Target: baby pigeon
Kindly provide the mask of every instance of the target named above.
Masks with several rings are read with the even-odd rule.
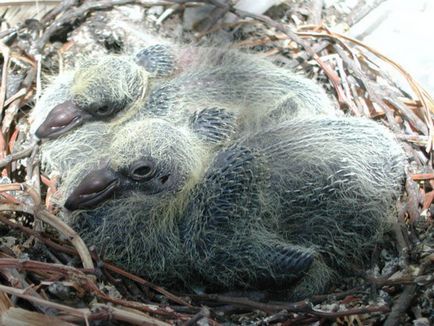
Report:
[[[71,99],[61,103],[52,109],[42,124],[35,124],[35,134],[40,138],[55,138],[88,121],[104,121],[121,116],[128,118],[138,113],[140,120],[140,115],[165,115],[173,119],[185,116],[184,110],[198,112],[209,107],[217,107],[222,110],[232,111],[237,115],[247,116],[253,119],[263,119],[269,112],[269,108],[279,108],[283,112],[290,112],[294,115],[299,112],[312,114],[333,112],[332,105],[322,89],[314,83],[283,68],[279,68],[267,60],[233,50],[223,50],[215,48],[186,48],[174,57],[172,49],[167,46],[155,45],[140,52],[135,58],[126,56],[110,56],[86,61],[76,70],[70,87]],[[160,76],[168,76],[176,70],[181,71],[181,75],[166,83],[154,83],[154,87],[148,85],[150,72]],[[140,100],[146,97],[146,105]],[[138,64],[146,68],[141,70]],[[150,91],[149,97],[144,95]],[[191,58],[186,58],[188,53]]]
[[[362,266],[393,214],[393,202],[399,194],[404,173],[404,153],[389,131],[372,121],[360,118],[306,117],[291,119],[266,129],[247,134],[215,153],[209,151],[190,128],[174,125],[161,119],[149,118],[125,124],[114,137],[109,151],[110,161],[103,168],[90,172],[72,192],[65,203],[66,208],[75,212],[66,219],[88,243],[104,249],[107,258],[132,271],[168,285],[182,283],[188,286],[195,282],[227,288],[252,287],[263,285],[295,286],[291,293],[303,296],[321,292],[341,273],[348,272],[351,266]]]

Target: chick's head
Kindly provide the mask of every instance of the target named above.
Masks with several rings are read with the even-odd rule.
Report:
[[[91,171],[72,192],[65,203],[65,207],[70,210],[95,208],[108,199],[116,197],[121,198],[136,195],[143,197],[143,201],[162,200],[173,200],[178,196],[182,197],[195,185],[203,174],[208,159],[208,155],[202,144],[190,130],[184,127],[177,126],[160,119],[144,119],[146,120],[129,122],[118,131],[112,142],[110,149],[110,155],[111,159],[107,166],[98,170]]]
[[[122,111],[124,113],[134,111],[134,103],[143,96],[146,90],[148,81],[148,73],[137,65],[132,57],[108,55],[100,58],[95,62],[94,58],[84,60],[75,71],[70,91],[71,98],[59,104],[53,108],[35,133],[38,138],[55,138],[89,121],[102,121],[112,119]]]

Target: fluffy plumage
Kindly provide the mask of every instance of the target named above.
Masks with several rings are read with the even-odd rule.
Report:
[[[52,80],[44,90],[40,98],[36,102],[35,106],[32,111],[30,117],[31,122],[30,131],[31,135],[34,137],[36,131],[39,127],[44,121],[52,109],[58,105],[66,101],[71,99],[71,94],[70,90],[73,82],[74,75],[74,71],[66,71],[58,76]]]
[[[105,122],[92,122],[54,140],[44,141],[41,145],[41,164],[46,173],[52,175],[60,176],[63,182],[71,184],[85,171],[99,165],[105,154],[104,150],[108,148],[111,137],[110,130]],[[52,81],[36,104],[31,116],[32,122],[30,131],[33,135],[47,115],[55,106],[71,99],[71,86],[73,82],[74,74],[71,72],[66,72],[60,75]]]
[[[118,112],[129,106],[140,98],[146,92],[149,76],[149,72],[142,68],[134,61],[134,56],[124,55],[109,55],[98,58],[96,63],[94,58],[90,58],[82,62],[79,67],[75,72],[73,82],[71,86],[71,93],[74,103],[93,116],[96,120],[104,120],[107,116],[107,112],[101,112],[101,109],[107,107],[106,111],[109,110],[114,113]]]
[[[97,58],[91,57],[80,60],[75,68],[62,74],[47,89],[32,113],[36,118],[31,132],[40,138],[55,138],[88,122],[112,120],[124,115],[128,116],[133,115],[141,105],[141,99],[146,93],[151,83],[174,75],[185,66],[194,66],[194,57],[195,47],[176,47],[172,45],[161,43],[146,47],[132,55],[102,55]],[[54,97],[54,101],[48,97]],[[64,103],[63,107],[58,107]]]
[[[152,88],[143,109],[136,114],[138,121],[144,117],[161,117],[174,123],[183,123],[190,122],[192,115],[201,117],[201,126],[197,130],[199,134],[212,124],[214,133],[220,124],[224,130],[231,115],[238,131],[246,130],[253,130],[271,123],[275,123],[299,116],[326,115],[336,115],[332,103],[320,86],[315,83],[284,68],[278,67],[267,60],[251,55],[231,50],[220,51],[216,49],[203,49],[205,55],[202,63],[198,63],[191,69],[186,69],[175,78],[164,81]],[[205,132],[202,136],[207,139],[209,135]],[[217,123],[220,118],[222,123]]]
[[[105,169],[90,173],[70,196],[66,205],[75,209],[92,206],[114,194],[116,199],[109,199],[102,207],[72,215],[68,220],[81,234],[87,243],[104,249],[107,257],[130,270],[166,284],[200,282],[231,288],[243,286],[256,286],[262,283],[292,286],[301,278],[293,293],[307,295],[321,291],[341,272],[348,272],[352,266],[362,266],[393,216],[393,202],[400,193],[405,158],[402,150],[391,134],[383,127],[369,120],[357,118],[295,118],[264,130],[247,134],[215,154],[200,142],[190,128],[175,126],[158,118],[127,123],[115,137],[110,148],[111,161]]]
[[[82,62],[75,72],[68,72],[58,77],[46,90],[33,111],[34,122],[31,127],[33,133],[37,130],[49,112],[59,104],[70,101],[83,108],[92,119],[101,121],[84,124],[79,131],[71,130],[60,138],[44,143],[42,149],[42,162],[47,171],[59,174],[64,178],[76,178],[75,169],[79,175],[80,164],[86,160],[86,167],[90,166],[91,157],[103,156],[111,135],[127,120],[133,118],[139,120],[145,117],[159,117],[174,124],[188,126],[205,142],[214,148],[236,138],[245,131],[254,130],[261,126],[301,115],[323,114],[334,115],[333,106],[321,88],[311,81],[277,66],[266,60],[231,50],[218,50],[214,48],[202,48],[186,47],[176,55],[171,54],[169,45],[154,45],[138,53],[136,58],[124,56],[107,56],[98,59],[97,64],[93,64],[94,59]],[[111,117],[110,111],[118,113],[119,117],[107,124],[106,119]],[[149,88],[149,95],[144,97],[144,101],[138,100],[146,92],[143,88],[145,83]],[[137,68],[134,60],[138,60],[147,70]],[[100,149],[101,156],[91,153]],[[176,78],[166,79],[174,73]],[[101,109],[101,118],[96,114]]]
[[[141,98],[145,95],[148,85],[150,74],[144,69],[137,65],[132,56],[107,55],[100,57],[96,63],[94,58],[83,60],[73,72],[67,72],[65,78],[60,77],[55,81],[61,84],[53,87],[59,90],[59,96],[63,101],[49,109],[36,106],[33,114],[38,116],[38,123],[44,117],[43,122],[33,127],[34,133],[38,138],[55,138],[84,124],[94,121],[104,121],[115,118],[119,112],[128,107],[134,113],[134,104],[139,103]],[[47,90],[52,96],[56,97],[51,90]]]

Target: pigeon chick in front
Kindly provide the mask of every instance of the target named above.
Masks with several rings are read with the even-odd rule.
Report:
[[[276,285],[292,288],[293,295],[304,296],[324,291],[341,273],[349,273],[354,266],[363,266],[393,216],[393,202],[400,193],[404,172],[405,157],[402,150],[388,130],[374,122],[359,118],[316,117],[291,119],[264,130],[253,131],[214,153],[190,129],[159,119],[146,119],[125,124],[114,138],[109,151],[110,160],[104,168],[93,171],[83,179],[66,200],[65,207],[74,212],[67,221],[78,230],[87,243],[104,249],[107,258],[132,271],[168,285],[202,283],[228,289]]]

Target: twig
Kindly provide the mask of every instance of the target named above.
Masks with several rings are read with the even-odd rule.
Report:
[[[104,267],[109,270],[125,277],[137,283],[148,287],[153,289],[163,295],[170,300],[183,306],[192,307],[189,303],[166,290],[136,275],[131,274],[112,264],[104,262]],[[40,233],[19,224],[11,222],[6,218],[0,215],[0,222],[4,223],[11,227],[18,229],[25,233],[33,236],[45,244],[59,251],[74,255],[78,255],[77,251],[72,248],[61,245],[41,235]],[[0,211],[22,211],[30,214],[34,211],[22,205],[0,205]]]
[[[327,318],[335,318],[352,315],[376,312],[388,312],[389,308],[386,306],[370,306],[345,310],[343,311],[331,312],[314,309],[310,301],[307,300],[283,305],[269,304],[257,302],[244,298],[238,298],[211,294],[209,295],[203,295],[191,296],[194,298],[198,298],[204,300],[208,300],[227,304],[231,304],[245,308],[258,309],[269,313],[278,312],[284,310],[290,312],[303,313],[307,313],[315,316]]]
[[[4,211],[21,212],[29,214],[33,214],[33,210],[27,206],[21,204],[17,204],[13,203],[15,204],[4,204],[0,205],[0,211]],[[0,221],[5,222],[3,221],[4,217],[2,216],[0,216]],[[4,224],[8,224],[8,225],[10,224],[6,223]]]
[[[0,91],[0,121],[4,120],[3,119],[3,115],[4,105],[6,99],[7,81],[8,70],[10,59],[10,49],[4,43],[0,41],[0,51],[2,52],[3,58],[3,63],[1,80]]]
[[[4,216],[0,215],[0,222],[5,224],[12,228],[17,229],[24,233],[25,233],[34,237],[48,246],[56,250],[72,255],[79,255],[73,248],[61,245],[45,237],[39,232],[33,230],[22,225],[18,223],[14,223]],[[33,210],[23,205],[0,205],[0,211],[13,211],[24,212],[29,214],[33,214]]]
[[[192,299],[196,300],[200,300],[211,301],[220,303],[229,304],[241,307],[252,309],[256,309],[270,313],[277,312],[282,310],[286,310],[292,312],[306,312],[311,311],[312,305],[308,300],[295,303],[280,305],[282,304],[270,304],[258,302],[246,298],[238,297],[233,297],[215,294],[206,294],[204,295],[191,295]]]
[[[0,41],[0,50],[3,56],[3,64],[1,80],[0,91],[0,122],[4,121],[3,120],[5,103],[6,98],[7,82],[8,69],[10,60],[10,49],[4,43]],[[0,159],[2,159],[6,156],[7,150],[7,140],[5,139],[5,135],[0,129]],[[7,175],[7,171],[3,171],[1,175]],[[3,130],[3,124],[1,128]]]
[[[14,161],[28,157],[29,157],[33,150],[34,146],[36,146],[36,143],[35,143],[24,149],[18,152],[13,153],[6,156],[4,159],[0,160],[0,168],[2,168]]]
[[[399,139],[412,143],[414,143],[420,146],[425,146],[428,142],[428,137],[426,136],[420,136],[417,134],[413,134],[409,135],[400,133],[394,135]]]
[[[83,271],[92,272],[94,270],[80,270],[74,267],[60,264],[47,263],[38,261],[28,260],[21,260],[14,258],[0,258],[0,269],[16,268],[19,271],[29,271],[37,273],[58,273],[64,276],[68,276],[73,277],[75,281],[82,280],[88,280],[85,275]]]
[[[136,311],[120,309],[115,307],[99,304],[92,305],[97,309],[101,310],[106,311],[107,316],[110,316],[117,320],[122,321],[136,325],[147,325],[166,326],[170,326],[170,324]]]
[[[180,9],[180,5],[176,4],[167,9],[160,15],[156,21],[155,20],[156,25],[161,25],[163,22],[165,20],[171,15],[175,13],[176,11]]]
[[[84,288],[98,297],[109,302],[116,304],[150,313],[168,317],[176,318],[180,316],[170,311],[141,303],[113,298],[101,291],[91,278],[84,274],[84,271],[93,272],[93,270],[80,270],[70,266],[59,264],[47,263],[29,260],[23,261],[13,258],[0,258],[0,269],[14,268],[18,270],[22,270],[32,272],[39,274],[59,274],[70,279],[75,283],[81,284]]]
[[[336,54],[332,54],[325,57],[336,62],[336,69],[340,78],[340,83],[342,86],[343,91],[347,99],[351,99],[350,87],[349,87],[347,78],[345,70],[343,65],[343,61],[341,57],[340,57]],[[352,111],[355,116],[359,116],[361,115],[359,111],[354,105],[352,106],[351,107]]]
[[[429,142],[426,147],[426,151],[429,153],[431,151],[434,132],[434,124],[430,113],[434,113],[434,102],[433,98],[429,95],[427,91],[421,87],[403,67],[378,51],[358,40],[345,35],[334,32],[327,31],[327,33],[309,32],[297,33],[298,35],[303,36],[326,37],[330,37],[333,39],[343,39],[351,42],[369,51],[373,54],[378,58],[394,67],[398,71],[400,72],[407,81],[409,85],[415,93],[422,105],[423,110],[421,112],[424,118],[426,124],[429,131]]]
[[[414,296],[415,295],[417,286],[415,285],[407,285],[397,301],[394,305],[391,311],[384,324],[384,326],[393,326],[401,324],[401,319],[409,307]]]
[[[2,1],[0,5],[1,6],[14,6],[33,5],[38,3],[43,4],[56,4],[62,1],[60,0],[32,0],[10,0],[8,1]]]
[[[397,133],[400,129],[395,120],[392,112],[380,96],[379,91],[365,76],[358,66],[352,61],[344,51],[344,50],[337,45],[333,45],[334,48],[340,57],[353,72],[361,82],[364,87],[371,98],[381,106],[385,113],[392,130],[396,131]]]
[[[36,296],[40,296],[40,294],[36,292],[32,286],[27,282],[24,275],[19,273],[17,269],[10,267],[12,268],[2,269],[0,272],[6,281],[15,288],[26,289],[26,291],[31,293]],[[51,309],[47,309],[39,305],[34,305],[37,310],[50,314],[52,312]],[[0,257],[10,258],[11,257],[2,252],[0,252]]]
[[[365,4],[365,6],[361,8],[356,8],[353,10],[353,14],[348,17],[348,24],[351,26],[355,24],[361,20],[365,17],[373,10],[387,0],[377,0],[373,2],[368,2],[364,1],[361,3]]]
[[[5,111],[5,113],[2,122],[2,130],[5,135],[9,132],[10,126],[22,103],[23,99],[20,97],[14,100]],[[22,82],[22,86],[26,91],[26,93],[30,91],[32,86],[33,81],[35,77],[36,70],[32,67],[27,73],[23,81]]]
[[[307,52],[303,52],[302,54],[295,58],[294,63],[290,64],[289,66],[290,68],[294,68],[301,64],[304,61],[308,60],[310,57],[310,56]],[[330,42],[327,40],[323,40],[313,46],[312,49],[315,53],[321,52],[322,51],[330,45]]]
[[[24,290],[14,288],[2,285],[0,285],[0,291],[14,295],[29,301],[33,302],[62,311],[64,311],[81,318],[86,318],[90,313],[89,309],[78,309],[52,302],[41,298],[26,294]]]
[[[309,16],[308,23],[310,24],[319,25],[321,22],[322,10],[324,2],[324,0],[313,0],[311,6],[311,11],[310,9],[311,15]]]
[[[45,205],[50,213],[56,213],[57,210],[53,204],[51,200],[53,196],[57,193],[58,189],[57,188],[58,177],[54,176],[53,176],[51,180],[43,175],[41,175],[41,180],[46,187],[47,185],[47,189],[45,201]]]
[[[16,100],[22,97],[27,95],[27,90],[23,88],[21,88],[18,92],[13,95],[6,100],[4,105],[7,106]]]
[[[16,28],[10,28],[1,32],[0,33],[0,39],[2,39],[12,34],[16,34],[17,30]]]
[[[411,123],[411,125],[424,135],[428,135],[429,131],[426,125],[421,119],[404,104],[400,103],[400,101],[390,97],[385,97],[384,99],[386,103],[387,103],[398,109],[401,114]]]
[[[72,326],[76,325],[67,322],[57,317],[44,313],[39,313],[34,311],[30,311],[20,308],[14,307],[10,307],[2,313],[2,321],[4,325],[45,325],[68,326]]]
[[[323,62],[315,51],[295,33],[283,24],[281,24],[264,15],[258,15],[247,12],[233,8],[229,10],[241,18],[249,17],[255,19],[275,28],[280,31],[284,33],[292,40],[305,49],[305,50],[319,65],[323,70],[328,77],[334,88],[336,92],[339,104],[344,107],[352,105],[345,96],[343,91],[339,84],[339,78],[335,72],[331,68],[331,67]]]
[[[182,305],[184,305],[188,307],[192,307],[193,306],[184,300],[176,296],[164,289],[136,275],[134,275],[123,270],[116,266],[109,263],[104,263],[104,267],[111,271],[128,278],[142,285],[144,285],[154,289],[156,291],[162,294],[172,301]]]
[[[427,180],[434,179],[434,172],[432,173],[428,173],[414,174],[411,176],[412,180],[417,181]]]
[[[97,313],[93,313],[89,308],[74,308],[46,300],[41,298],[26,294],[25,290],[22,290],[11,287],[0,285],[0,291],[14,295],[28,301],[36,303],[65,312],[69,313],[70,315],[78,317],[83,320],[88,324],[88,320],[96,319],[94,317],[98,316],[100,320],[114,319],[131,323],[135,325],[158,325],[165,326],[170,324],[168,324],[150,316],[133,310],[125,310],[101,304],[94,304],[93,306],[100,311],[104,311],[106,312],[103,316]]]
[[[42,23],[44,24],[48,22],[55,17],[61,13],[66,11],[73,6],[77,5],[80,2],[77,0],[63,0],[62,2],[61,0],[61,5],[59,5],[55,8],[46,14],[41,20]]]
[[[258,321],[255,325],[259,326],[268,325],[285,321],[289,319],[290,318],[290,314],[285,310],[278,312],[267,317],[260,321]]]
[[[160,5],[169,5],[174,3],[170,1],[152,1],[123,0],[102,0],[100,1],[91,1],[83,3],[81,6],[75,9],[70,9],[66,12],[52,24],[47,28],[43,34],[35,44],[32,50],[33,54],[41,54],[43,49],[48,42],[51,36],[65,25],[65,24],[73,22],[79,19],[84,17],[91,11],[100,10],[104,10],[109,9],[115,6],[125,5],[132,4],[139,4],[146,7]]]
[[[205,307],[201,307],[203,308],[195,315],[189,320],[185,322],[182,326],[193,326],[197,324],[197,322],[203,318],[205,318],[209,317],[210,313],[209,309]]]
[[[41,204],[41,200],[39,196],[33,188],[25,184],[10,184],[0,185],[0,192],[5,191],[23,191],[30,195],[34,202],[33,209],[34,216],[38,217],[40,219],[44,222],[52,226],[61,233],[68,238],[68,239],[73,245],[77,250],[82,261],[84,268],[88,268],[92,269],[94,268],[92,260],[88,249],[84,242],[76,232],[57,217],[47,211]]]
[[[409,176],[407,176],[406,179],[405,184],[405,188],[408,195],[408,198],[406,206],[410,219],[412,222],[417,221],[420,215],[419,209],[419,204],[422,204],[419,200],[419,187],[417,183]]]

